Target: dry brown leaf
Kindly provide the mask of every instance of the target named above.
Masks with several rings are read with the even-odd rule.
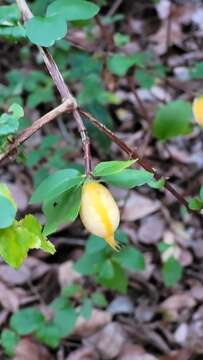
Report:
[[[95,348],[91,346],[84,346],[77,350],[72,352],[66,359],[67,360],[97,360],[99,359],[97,354],[96,353]]]
[[[126,344],[123,350],[121,355],[119,356],[118,360],[158,360],[157,358],[150,354],[146,352],[145,351],[141,346],[139,346],[131,344]]]
[[[26,339],[22,339],[17,346],[15,351],[16,355],[13,359],[14,360],[53,360],[53,358],[46,348],[43,346],[31,340],[32,339],[24,338]]]
[[[0,302],[3,308],[12,312],[14,312],[18,309],[20,304],[20,300],[18,295],[15,290],[15,288],[11,289],[8,288],[4,283],[0,282]]]
[[[28,281],[29,280],[31,276],[31,272],[28,266],[24,264],[21,266],[19,270],[15,270],[9,266],[5,264],[1,264],[0,267],[0,279],[4,280],[3,281],[9,285],[21,285]]]
[[[94,333],[99,329],[100,329],[110,322],[112,317],[110,314],[104,311],[96,309],[93,309],[90,320],[87,320],[80,316],[77,320],[75,328],[73,333],[76,335],[83,336],[88,336]]]
[[[189,349],[182,349],[184,350],[175,351],[177,352],[172,352],[171,354],[161,357],[160,360],[190,360],[192,355],[192,351]]]
[[[156,200],[152,200],[135,192],[136,191],[131,191],[131,192],[130,196],[126,202],[122,215],[122,219],[126,221],[133,221],[138,220],[156,211],[160,208],[160,202]]]
[[[148,244],[152,244],[156,243],[162,238],[164,230],[164,222],[162,218],[157,214],[154,214],[142,220],[141,225],[138,231],[138,235],[139,239],[142,243]]]
[[[94,335],[86,339],[86,343],[92,345],[97,349],[101,356],[101,358],[105,360],[117,358],[121,351],[123,347],[126,340],[126,334],[120,324],[115,322],[112,322],[107,325],[101,330]]]
[[[187,294],[185,291],[185,293],[173,295],[160,304],[160,309],[163,313],[164,312],[171,321],[174,321],[180,318],[180,312],[186,309],[189,310],[193,308],[196,304],[196,302],[192,296],[189,292]]]
[[[74,282],[76,282],[82,279],[82,278],[81,274],[80,274],[74,270],[73,265],[74,265],[73,261],[69,261],[62,263],[58,268],[58,277],[61,288],[62,288],[69,285]]]

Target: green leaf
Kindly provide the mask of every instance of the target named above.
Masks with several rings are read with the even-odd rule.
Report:
[[[56,16],[45,17],[37,16],[32,18],[26,22],[25,26],[26,34],[30,41],[35,44],[38,45],[46,47],[52,46],[56,40],[58,40],[64,37],[67,32],[67,25],[65,19],[61,16],[56,15]]]
[[[18,25],[20,26],[0,26],[0,38],[4,38],[10,40],[19,40],[23,38],[25,38],[25,30],[22,26]]]
[[[123,170],[129,167],[137,161],[135,160],[130,160],[128,161],[111,161],[101,162],[98,164],[96,166],[93,172],[93,175],[97,177],[104,176],[106,176],[121,172]]]
[[[121,47],[125,45],[130,41],[130,37],[127,35],[120,33],[115,33],[114,37],[114,41],[117,47]]]
[[[144,255],[138,250],[131,246],[126,247],[128,248],[122,250],[118,255],[114,255],[114,259],[123,267],[129,270],[136,271],[143,271],[145,268],[145,262]]]
[[[182,266],[174,257],[170,257],[164,264],[162,270],[162,274],[165,286],[168,287],[170,287],[174,285],[182,278],[183,270]]]
[[[7,329],[2,331],[0,341],[1,345],[3,348],[4,352],[6,355],[11,357],[14,356],[15,352],[15,349],[20,339],[20,337],[14,332],[11,330]]]
[[[68,286],[63,288],[62,291],[61,296],[66,297],[64,298],[69,298],[75,296],[77,294],[82,292],[82,289],[80,285],[78,284],[72,284]]]
[[[203,199],[203,186],[201,186],[200,193],[200,197],[202,201]]]
[[[104,279],[112,279],[114,276],[114,268],[112,263],[110,259],[106,259],[104,263],[102,265],[99,271],[99,278],[101,277],[102,279],[106,278]]]
[[[82,256],[81,256],[79,260],[75,263],[74,268],[76,271],[83,275],[91,275],[97,273],[98,270],[102,265],[106,259],[105,254],[104,256],[103,252],[97,252],[99,253],[89,254],[85,254]]]
[[[203,207],[203,198],[202,200],[198,198],[193,198],[189,200],[189,208],[193,210],[201,210]]]
[[[80,310],[80,314],[85,320],[89,320],[91,316],[92,312],[92,303],[91,299],[87,298],[86,297],[83,301],[83,303]]]
[[[8,198],[4,197],[5,196],[0,195],[0,213],[2,214],[0,218],[0,229],[3,229],[8,227],[11,226],[15,218],[16,214],[16,209],[13,205]]]
[[[74,309],[70,307],[71,308],[61,309],[56,311],[54,315],[53,324],[58,327],[58,328],[60,332],[60,337],[65,337],[69,335],[74,328],[77,318],[77,314],[75,310]]]
[[[166,251],[171,247],[174,246],[172,244],[168,244],[168,243],[162,241],[162,243],[161,241],[158,245],[158,249],[160,253],[164,253]]]
[[[193,67],[190,71],[190,74],[191,78],[196,79],[202,79],[203,77],[203,61],[199,62],[197,62],[194,67],[194,69]]]
[[[173,138],[181,135],[185,135],[191,132],[192,128],[191,126],[192,114],[191,103],[181,100],[175,100],[177,101],[172,101],[168,104],[161,107],[157,112],[154,120],[153,127],[153,132],[154,136],[160,140],[165,140]]]
[[[2,114],[0,117],[0,136],[5,136],[10,134],[14,134],[18,129],[19,123],[17,119],[11,115],[7,114]]]
[[[154,75],[147,72],[146,70],[138,69],[135,74],[135,77],[138,83],[142,88],[151,89],[155,82],[155,77]]]
[[[94,235],[90,235],[86,243],[86,247],[85,250],[87,254],[93,254],[101,251],[106,248],[107,245],[106,244],[104,240],[100,237]]]
[[[10,325],[14,331],[15,330],[19,335],[24,336],[30,334],[36,331],[41,325],[45,320],[42,314],[37,308],[31,307],[29,308],[21,309],[13,314],[10,319]]]
[[[96,292],[92,294],[92,298],[91,298],[93,303],[95,306],[103,308],[107,306],[108,304],[108,303],[105,297],[102,293]]]
[[[42,343],[54,349],[58,347],[60,343],[61,339],[61,335],[60,330],[57,325],[54,324],[50,322],[46,322],[48,323],[43,323],[39,328],[35,334],[36,338]]]
[[[124,76],[127,72],[130,67],[134,65],[142,66],[144,62],[144,54],[142,53],[138,53],[133,55],[115,54],[108,58],[107,62],[107,66],[109,70],[109,71],[118,76]]]
[[[67,223],[72,222],[77,218],[80,208],[81,196],[81,187],[75,188],[68,191],[59,196],[54,202],[50,201],[44,205],[43,210],[47,220],[44,229],[43,233],[46,235],[50,234],[54,232],[58,229],[60,225]]]
[[[153,179],[153,174],[145,170],[139,169],[141,170],[130,169],[126,169],[128,170],[123,170],[119,173],[108,176],[104,176],[103,179],[106,182],[111,184],[112,185],[123,188],[130,189],[137,186],[141,186],[148,183],[149,182]]]
[[[47,15],[58,15],[63,17],[66,21],[85,20],[91,19],[93,17],[99,12],[100,8],[95,4],[91,2],[82,0],[56,0],[48,6],[47,13]]]
[[[118,291],[122,293],[126,293],[127,289],[128,281],[128,279],[123,269],[119,264],[115,263],[113,263],[114,275],[112,278],[102,278],[99,274],[97,277],[97,281],[106,288]]]
[[[44,202],[44,201],[48,202],[48,201],[56,198],[64,192],[65,192],[75,186],[80,184],[81,181],[82,183],[82,177],[81,177],[79,172],[75,169],[64,169],[56,172],[47,177],[37,188],[32,195],[30,202],[31,204],[40,203]]]
[[[160,190],[161,188],[162,190],[165,185],[165,179],[163,177],[158,180],[154,179],[153,179],[148,182],[148,186],[152,187],[150,188],[158,189]]]
[[[15,4],[11,5],[0,6],[0,25],[7,25],[7,24],[11,25],[11,23],[16,22],[20,19],[20,12],[17,5]]]
[[[13,103],[9,108],[9,112],[12,112],[14,117],[18,120],[24,116],[24,111],[22,107],[18,104],[17,103]]]

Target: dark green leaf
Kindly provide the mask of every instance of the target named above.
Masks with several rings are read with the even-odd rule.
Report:
[[[79,173],[80,172],[75,169],[63,169],[65,170],[60,170],[49,176],[42,182],[34,192],[32,195],[30,202],[31,204],[40,203],[46,201],[46,202],[52,199],[56,198],[64,192],[77,185],[81,182],[82,182],[82,178]]]
[[[10,321],[10,325],[19,335],[24,336],[32,333],[36,331],[41,325],[45,320],[43,316],[40,311],[33,307],[29,307],[31,308],[22,309],[18,311],[12,315]]]
[[[192,114],[192,109],[190,103],[182,100],[171,101],[169,104],[163,106],[157,111],[153,125],[153,132],[155,137],[161,140],[165,140],[182,135],[185,135],[191,132],[192,128],[191,126]]]
[[[82,20],[86,20],[90,19],[96,15],[99,11],[99,7],[95,4],[89,1],[79,0],[56,0],[48,6],[47,13],[49,16],[52,15],[57,15],[61,16],[68,21]]]
[[[101,238],[94,235],[91,235],[88,239],[86,243],[86,253],[89,254],[93,254],[101,251],[106,248],[107,245],[106,245],[105,241]]]
[[[127,170],[123,170],[119,173],[108,176],[104,176],[103,179],[106,182],[118,187],[125,188],[129,188],[129,189],[137,186],[141,186],[147,183],[153,179],[153,174],[145,170],[125,169]]]
[[[162,270],[162,274],[165,286],[168,287],[170,287],[174,285],[182,278],[183,270],[182,266],[179,261],[177,261],[174,257],[170,257],[164,264]]]
[[[118,173],[134,164],[137,161],[135,160],[130,160],[126,161],[111,161],[101,162],[98,164],[96,166],[93,172],[93,175],[97,177],[103,176],[107,176]]]
[[[82,287],[78,284],[72,284],[68,286],[63,288],[62,291],[61,295],[64,297],[68,298],[71,297],[75,296],[77,294],[82,292]]]
[[[121,266],[127,269],[134,271],[143,271],[145,268],[145,262],[144,255],[138,250],[131,246],[129,246],[125,249],[121,250],[119,254],[118,255],[114,255],[115,260],[119,262]]]
[[[203,207],[203,198],[202,200],[198,198],[193,198],[189,200],[189,208],[193,210],[201,210]]]
[[[92,301],[95,306],[100,307],[102,308],[107,306],[108,304],[108,303],[105,297],[102,293],[96,292],[94,293],[93,293],[92,297]]]
[[[146,70],[138,69],[135,74],[135,77],[138,83],[142,88],[151,89],[151,88],[154,84],[156,79],[154,75],[147,72]]]
[[[57,15],[55,16],[45,17],[37,16],[32,18],[26,22],[25,26],[26,34],[31,42],[38,45],[46,47],[52,46],[56,40],[58,40],[64,37],[67,31],[67,25],[65,19],[61,16]]]
[[[58,327],[58,328],[60,332],[60,337],[65,337],[69,335],[74,328],[77,318],[77,314],[75,310],[74,309],[70,307],[65,309],[57,310],[54,315],[53,324]]]
[[[0,6],[0,25],[5,25],[9,24],[9,25],[14,22],[17,22],[20,18],[20,12],[17,5],[15,4],[10,5]]]
[[[85,254],[75,263],[74,268],[75,270],[83,275],[88,275],[95,274],[99,268],[100,267],[101,267],[105,260],[106,259],[104,254],[102,253],[104,252],[99,252],[97,253],[89,254]]]
[[[83,301],[83,303],[80,310],[80,314],[84,319],[89,320],[91,316],[92,312],[92,302],[89,298],[85,298]]]
[[[119,264],[115,263],[113,264],[114,272],[114,276],[111,278],[102,278],[99,274],[97,277],[97,281],[106,288],[118,291],[122,293],[126,293],[127,289],[128,281],[128,279],[123,269]]]
[[[47,220],[44,229],[43,233],[46,235],[50,234],[54,232],[58,229],[60,225],[70,222],[73,222],[77,217],[80,209],[81,195],[81,187],[77,188],[74,188],[66,192],[61,195],[54,201],[49,201],[44,205],[43,210]]]
[[[115,54],[108,58],[107,63],[108,69],[114,74],[120,76],[124,76],[127,72],[130,67],[134,65],[142,66],[144,62],[144,56],[142,53],[138,53],[133,55]]]
[[[110,259],[106,259],[105,261],[100,268],[99,273],[99,278],[101,277],[102,279],[106,278],[104,279],[112,279],[114,276],[114,268],[112,263]]]

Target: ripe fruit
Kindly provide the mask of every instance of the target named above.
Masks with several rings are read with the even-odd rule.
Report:
[[[82,190],[81,205],[80,214],[81,220],[85,228],[91,233],[97,236],[103,237],[106,242],[115,250],[119,250],[119,246],[114,237],[114,233],[119,225],[120,220],[120,216],[119,209],[112,195],[108,189],[104,186],[96,181],[91,180],[86,182],[83,186]]]
[[[194,99],[193,104],[193,112],[195,119],[199,125],[203,127],[203,96],[199,96],[199,97]]]

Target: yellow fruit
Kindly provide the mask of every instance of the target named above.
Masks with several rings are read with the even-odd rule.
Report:
[[[203,127],[203,96],[201,96],[199,97],[195,99],[194,98],[193,105],[193,112],[195,119],[199,125]]]
[[[112,195],[108,189],[104,186],[96,181],[91,180],[87,182],[83,185],[82,192],[80,213],[80,217],[82,222],[84,226],[90,233],[103,238],[114,250],[119,250],[119,245],[116,241],[114,237],[114,233],[118,227],[120,220],[120,216],[119,209]]]

